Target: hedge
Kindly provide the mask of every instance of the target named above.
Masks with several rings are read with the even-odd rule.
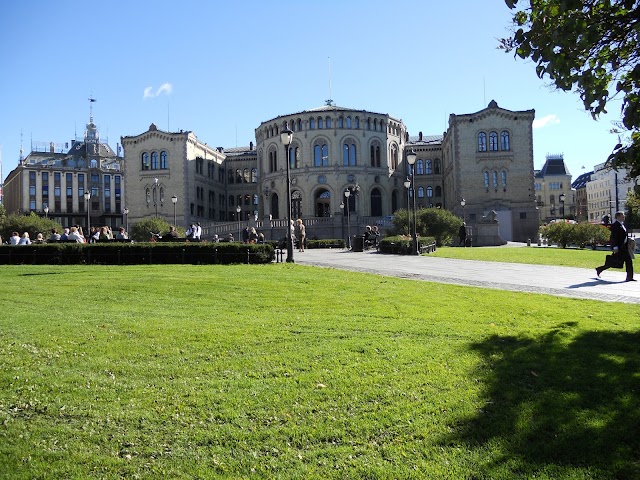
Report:
[[[16,246],[0,246],[0,264],[96,264],[119,265],[154,264],[258,264],[270,263],[276,259],[273,247],[268,244],[214,243],[187,243],[183,244],[143,242],[145,243],[115,243],[111,244],[101,243],[86,244],[74,243],[39,244]]]
[[[380,241],[379,248],[380,253],[408,255],[413,254],[413,241],[411,237],[407,236],[395,236],[391,237],[386,237]],[[436,241],[435,237],[418,237],[418,249],[424,246],[435,245]]]

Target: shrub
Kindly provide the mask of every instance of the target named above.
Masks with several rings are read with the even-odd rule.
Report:
[[[587,222],[583,222],[573,226],[575,231],[574,236],[574,242],[581,248],[585,248],[586,245],[590,245],[594,248],[599,244],[604,244],[609,241],[610,231],[604,226]]]
[[[422,208],[417,213],[418,220],[417,223],[417,230],[419,235],[424,236],[431,236],[435,238],[436,244],[438,246],[451,242],[453,238],[457,236],[460,226],[462,222],[460,218],[447,210],[436,208]]]
[[[42,233],[45,239],[49,237],[52,228],[56,228],[60,233],[62,230],[62,226],[53,220],[40,217],[33,212],[27,215],[17,214],[8,215],[0,227],[0,235],[5,242],[10,237],[12,232],[15,231],[20,235],[24,232],[28,232],[31,240],[35,239],[38,233]]]
[[[386,237],[381,240],[379,246],[379,252],[382,253],[408,255],[413,254],[413,241],[411,236],[403,235]],[[418,237],[418,250],[421,246],[430,245],[437,242],[434,237]]]
[[[150,241],[151,237],[151,232],[156,233],[164,234],[170,231],[170,224],[165,219],[152,217],[141,220],[132,225],[130,234],[130,238],[135,241],[142,242]]]
[[[558,243],[562,248],[566,248],[567,245],[571,243],[575,243],[575,231],[574,224],[563,222],[557,222],[546,226],[545,235],[551,243]]]
[[[311,240],[306,240],[306,249],[331,248],[340,248],[345,249],[345,241],[342,239],[315,239]]]

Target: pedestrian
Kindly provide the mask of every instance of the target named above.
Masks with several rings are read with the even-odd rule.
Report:
[[[24,232],[18,243],[18,245],[29,245],[32,243],[29,237],[29,233],[28,232]]]
[[[297,240],[298,244],[299,252],[304,252],[304,247],[306,236],[306,229],[303,223],[302,219],[298,218],[296,222],[295,233]]]
[[[466,232],[466,224],[467,223],[463,222],[459,229],[459,242],[460,240],[459,246],[466,246],[466,237],[467,233]]]
[[[633,267],[633,259],[635,247],[635,241],[629,241],[627,234],[627,230],[624,224],[625,216],[624,212],[618,211],[615,215],[615,220],[610,227],[610,241],[613,251],[613,255],[607,256],[607,260],[604,265],[596,268],[596,273],[599,278],[603,271],[614,266],[615,263],[619,264],[621,269],[623,263],[626,270],[626,282],[637,281],[632,277],[634,276]]]

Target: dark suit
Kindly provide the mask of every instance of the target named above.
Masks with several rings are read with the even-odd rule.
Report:
[[[633,262],[628,249],[627,240],[627,231],[624,225],[617,220],[610,226],[610,242],[615,254],[621,255],[625,265],[627,277],[627,280],[633,279],[634,274],[633,269]],[[605,264],[605,265],[596,269],[600,272],[605,270],[610,267]]]

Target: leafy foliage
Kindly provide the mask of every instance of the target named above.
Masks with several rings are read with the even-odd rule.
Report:
[[[417,211],[417,234],[422,237],[429,236],[435,238],[437,246],[441,246],[451,241],[457,234],[462,220],[447,210],[436,208],[422,208]],[[399,210],[394,213],[394,227],[391,233],[397,235],[407,234],[408,230],[408,219],[407,210]],[[413,222],[412,215],[409,221]]]
[[[606,113],[606,104],[615,97],[622,97],[620,133],[626,132],[627,138],[614,147],[608,161],[613,168],[628,167],[632,177],[640,175],[640,2],[632,0],[504,0],[510,9],[517,9],[513,16],[514,31],[511,37],[500,40],[500,48],[523,59],[529,58],[535,62],[537,75],[541,78],[548,77],[558,89],[566,91],[577,90],[585,108],[595,119],[602,113]]]
[[[16,231],[20,235],[25,232],[28,232],[31,240],[35,239],[38,233],[42,233],[46,240],[52,228],[56,228],[60,233],[62,226],[53,220],[40,217],[33,212],[27,215],[17,214],[10,215],[0,222],[0,235],[4,241],[10,237],[12,232]]]
[[[135,241],[150,241],[152,232],[155,233],[166,234],[170,229],[170,224],[163,218],[150,217],[139,221],[132,226],[130,234],[130,238]]]
[[[604,244],[609,240],[610,234],[609,230],[605,226],[585,222],[574,224],[563,222],[557,222],[541,228],[540,232],[542,236],[547,238],[550,242],[557,243],[564,249],[570,244],[577,244],[581,249],[588,245],[595,246],[599,244]]]
[[[640,227],[640,193],[631,193],[627,195],[626,206],[626,212],[625,225],[633,229]]]

